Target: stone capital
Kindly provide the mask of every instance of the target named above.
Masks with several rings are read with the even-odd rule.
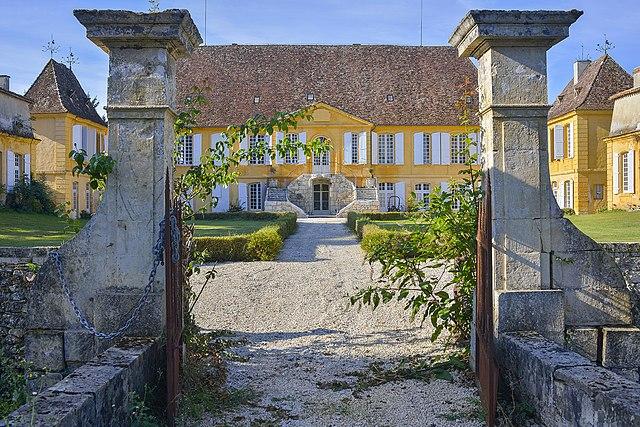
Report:
[[[518,47],[535,46],[547,49],[569,36],[569,27],[584,13],[578,10],[562,11],[548,11],[544,10],[532,11],[506,10],[471,10],[462,20],[450,38],[449,43],[458,49],[459,56],[471,56],[479,59],[491,47]]]
[[[187,10],[175,9],[170,9],[155,13],[144,13],[121,10],[74,10],[74,15],[87,30],[87,37],[103,50],[108,53],[114,48],[125,46],[130,47],[148,47],[165,48],[176,59],[192,52],[202,41],[200,34]]]

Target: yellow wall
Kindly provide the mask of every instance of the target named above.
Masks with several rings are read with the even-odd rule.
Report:
[[[35,166],[37,159],[37,146],[40,141],[36,139],[21,137],[0,132],[0,183],[6,190],[7,182],[7,151],[11,151],[15,153],[24,156],[26,153],[30,155],[30,165],[32,176],[35,171]]]
[[[80,118],[68,113],[49,114],[39,113],[32,116],[32,122],[34,130],[40,137],[42,141],[38,146],[38,160],[34,169],[36,178],[43,179],[53,191],[56,203],[69,203],[70,209],[73,204],[72,196],[73,190],[73,182],[78,182],[78,191],[79,211],[86,210],[86,199],[85,190],[89,179],[85,176],[72,176],[73,161],[67,156],[73,147],[73,125],[82,125],[95,130],[99,134],[106,135],[107,128],[88,120]],[[92,191],[91,211],[95,211],[98,198],[96,193]]]
[[[364,186],[366,178],[373,176],[380,182],[405,182],[407,199],[417,183],[430,183],[432,191],[442,182],[457,178],[464,165],[414,165],[413,136],[415,132],[423,132],[427,133],[444,132],[451,134],[469,132],[471,128],[460,126],[377,126],[329,106],[325,106],[314,112],[314,121],[302,121],[297,128],[289,131],[293,133],[306,132],[307,141],[322,136],[331,140],[332,149],[330,153],[330,173],[342,174],[360,187]],[[284,187],[300,175],[312,173],[312,160],[308,157],[305,165],[292,165],[288,164],[276,165],[272,159],[272,165],[239,165],[240,181],[246,183],[276,179],[279,187]],[[403,132],[404,136],[404,165],[392,165],[372,164],[371,139],[371,131],[378,134]],[[344,165],[343,136],[345,132],[367,132],[367,164]],[[209,148],[212,134],[223,132],[226,128],[195,128],[193,133],[202,135],[202,155],[206,154]],[[236,202],[238,198],[237,188],[233,184],[230,188],[230,201]],[[208,205],[209,201],[194,201],[195,209]],[[177,174],[183,174],[189,166],[177,166]],[[406,206],[406,199],[402,204]],[[478,131],[474,127],[473,132]]]
[[[619,209],[640,208],[640,202],[640,130],[622,135],[605,139],[607,150],[607,176],[608,190],[607,197],[609,209]],[[622,185],[621,172],[620,167],[618,175],[619,188],[617,193],[614,192],[613,177],[613,171],[614,153],[618,154],[631,151],[630,150],[634,151],[634,192],[624,192]]]
[[[591,111],[583,110],[577,110],[554,119],[548,122],[548,135],[551,183],[556,182],[560,185],[565,180],[574,180],[574,196],[573,207],[576,213],[593,213],[606,208],[607,181],[606,177],[607,163],[607,148],[603,139],[608,136],[611,123],[612,110]],[[564,129],[564,158],[559,160],[554,159],[554,129],[555,125],[562,125]],[[574,133],[574,158],[568,158],[568,131],[569,123],[573,123]],[[603,185],[605,197],[601,200],[595,199],[595,191],[596,185]]]

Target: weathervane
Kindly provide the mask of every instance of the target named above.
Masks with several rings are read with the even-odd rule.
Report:
[[[604,38],[605,38],[604,42],[601,44],[597,44],[597,46],[596,50],[603,52],[606,56],[608,52],[608,51],[614,49],[615,45],[607,39],[606,33],[605,35],[604,33]]]
[[[586,54],[585,56],[585,51],[584,44],[581,44],[581,55],[579,59],[578,60],[582,61],[589,60],[589,54]]]
[[[159,0],[148,0],[149,4],[149,10],[147,10],[151,13],[156,13],[160,11],[160,9]]]
[[[79,62],[78,61],[74,53],[73,53],[71,48],[69,48],[69,54],[67,57],[63,58],[63,63],[64,61],[67,65],[68,63],[68,68],[71,69],[73,64],[77,64]]]
[[[44,45],[43,46],[42,51],[44,52],[48,51],[50,54],[50,58],[53,58],[53,55],[59,50],[59,46],[56,45],[52,34],[51,36],[51,40]]]

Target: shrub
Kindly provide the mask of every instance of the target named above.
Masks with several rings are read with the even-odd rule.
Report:
[[[356,232],[360,235],[357,230],[357,221],[361,219],[366,219],[370,221],[384,221],[403,220],[411,218],[413,216],[411,213],[403,212],[358,212],[352,211],[347,213],[347,225],[352,231]]]
[[[34,179],[28,181],[23,179],[16,183],[12,190],[7,193],[5,203],[6,207],[21,212],[54,214],[56,209],[51,190],[45,183]]]
[[[231,236],[216,236],[194,237],[195,249],[198,251],[206,251],[205,261],[244,261],[248,260],[247,244],[249,239],[248,235],[235,235]]]
[[[274,260],[277,256],[282,248],[283,244],[283,238],[281,235],[281,227],[278,225],[264,227],[249,235],[248,242],[246,246],[247,252],[252,259],[264,261]]]
[[[574,214],[576,214],[574,209],[570,208],[563,208],[562,211],[564,216],[576,215]]]

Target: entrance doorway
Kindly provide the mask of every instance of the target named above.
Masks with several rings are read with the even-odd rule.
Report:
[[[329,214],[329,184],[323,183],[319,183],[313,185],[314,208],[313,213],[319,215]]]

